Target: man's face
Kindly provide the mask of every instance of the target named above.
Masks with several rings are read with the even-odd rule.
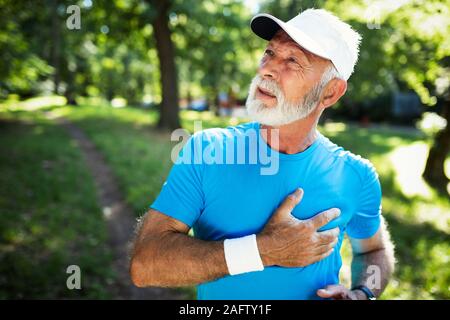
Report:
[[[307,117],[317,106],[322,88],[318,88],[323,73],[329,65],[329,61],[313,55],[300,47],[281,29],[268,44],[260,63],[257,76],[253,79],[247,102],[247,107],[249,114],[254,120],[268,125],[279,126]]]

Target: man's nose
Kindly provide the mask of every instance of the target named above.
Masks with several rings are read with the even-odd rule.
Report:
[[[273,80],[278,81],[279,73],[278,67],[279,67],[274,59],[271,59],[261,62],[259,69],[259,74],[263,79],[268,80]]]

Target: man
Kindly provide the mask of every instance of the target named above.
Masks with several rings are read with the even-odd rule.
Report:
[[[246,109],[255,122],[224,129],[209,129],[194,135],[179,155],[192,161],[175,163],[158,197],[143,220],[135,242],[130,271],[133,282],[139,287],[198,285],[198,299],[366,299],[380,296],[393,270],[393,250],[381,214],[381,190],[377,174],[371,164],[335,145],[317,131],[316,126],[323,111],[337,102],[344,93],[358,56],[359,35],[346,24],[325,10],[308,9],[286,23],[270,15],[260,14],[253,18],[251,27],[256,34],[269,42],[249,92]],[[257,146],[278,157],[279,164],[275,174],[261,174],[262,161],[227,164],[208,164],[194,160],[202,156],[199,150],[215,145],[215,155],[234,156],[232,151],[251,151],[252,145],[242,144],[233,150],[230,143],[256,130]],[[352,289],[340,285],[338,276],[341,265],[340,247],[345,233],[349,236],[353,250]],[[192,226],[196,237],[187,236]]]

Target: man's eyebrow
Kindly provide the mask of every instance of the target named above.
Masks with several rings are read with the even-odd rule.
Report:
[[[290,45],[291,46],[297,48],[295,49],[299,49],[306,58],[308,63],[311,64],[312,62],[312,55],[305,49],[299,45],[299,44],[292,40],[285,40],[279,42],[289,43]],[[273,48],[273,45],[270,41],[267,46],[267,48]],[[293,48],[290,48],[291,52],[293,52],[292,49]]]

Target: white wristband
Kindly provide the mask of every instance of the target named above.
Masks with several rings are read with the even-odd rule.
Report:
[[[228,269],[230,275],[234,275],[249,272],[256,271],[260,271],[264,270],[264,266],[261,259],[257,245],[256,236],[255,234],[243,237],[232,239],[226,239],[224,242],[224,249],[225,257]]]

